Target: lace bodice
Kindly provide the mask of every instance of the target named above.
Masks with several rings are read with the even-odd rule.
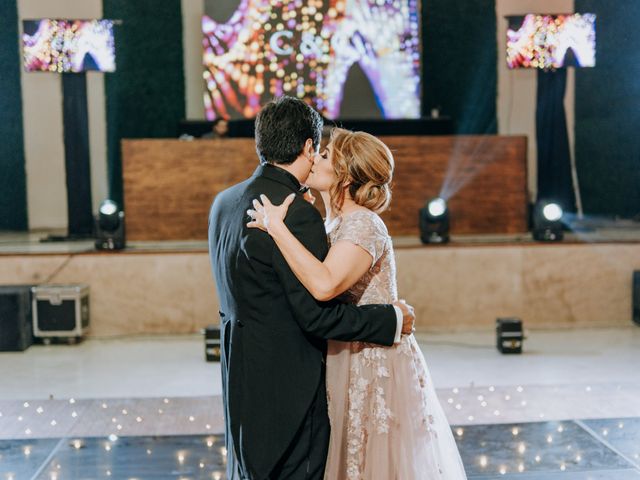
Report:
[[[377,214],[368,210],[358,210],[337,219],[328,232],[329,241],[332,245],[341,240],[348,241],[359,246],[368,252],[372,257],[372,268],[355,284],[348,290],[341,295],[340,299],[346,303],[354,303],[358,305],[373,304],[388,304],[397,300],[396,269],[392,242],[385,224]]]

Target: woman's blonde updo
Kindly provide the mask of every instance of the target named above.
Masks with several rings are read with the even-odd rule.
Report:
[[[336,212],[340,211],[344,202],[345,194],[344,187],[348,184],[348,190],[351,197],[357,204],[378,213],[384,212],[388,208],[391,198],[391,191],[390,184],[392,180],[394,165],[393,155],[387,146],[374,136],[364,132],[352,132],[344,129],[336,128],[332,130],[330,142],[332,146],[331,162],[336,175],[336,180],[330,189],[332,201],[332,206]]]

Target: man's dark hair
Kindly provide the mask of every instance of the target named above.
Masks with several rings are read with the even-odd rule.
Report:
[[[302,153],[306,139],[312,139],[313,147],[316,151],[320,143],[323,124],[322,116],[302,100],[291,97],[283,96],[272,101],[265,105],[256,118],[255,123],[255,130],[256,150],[262,162],[278,164],[291,164]]]

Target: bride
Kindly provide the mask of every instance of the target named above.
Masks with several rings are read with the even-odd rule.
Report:
[[[327,356],[327,388],[331,434],[325,479],[370,480],[465,479],[466,475],[450,428],[439,402],[424,358],[414,336],[408,335],[391,348],[358,342],[329,341]],[[379,214],[388,208],[391,197],[390,187],[394,166],[393,156],[385,144],[370,134],[334,128],[327,148],[317,156],[306,184],[320,192],[326,211],[326,229],[332,247],[323,263],[311,254],[286,227],[284,219],[294,196],[289,196],[280,206],[272,205],[266,196],[254,201],[254,209],[248,212],[252,219],[247,226],[265,230],[271,235],[295,275],[317,300],[325,301],[338,296],[345,302],[358,304],[391,303],[397,300],[396,268],[391,238]]]

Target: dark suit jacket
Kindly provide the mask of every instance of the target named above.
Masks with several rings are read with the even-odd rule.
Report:
[[[229,469],[236,460],[244,476],[257,479],[266,478],[289,445],[300,426],[324,377],[322,365],[326,348],[326,339],[359,340],[386,345],[393,344],[397,321],[393,306],[387,305],[356,306],[315,300],[294,275],[270,236],[261,230],[247,228],[247,209],[252,208],[252,201],[264,193],[274,204],[280,204],[290,193],[299,191],[300,185],[294,176],[281,168],[270,165],[260,165],[249,179],[220,193],[213,202],[209,220],[209,249],[220,305],[222,350],[222,374]],[[324,259],[328,251],[327,239],[320,213],[298,194],[289,209],[285,222],[294,235],[318,258]]]

